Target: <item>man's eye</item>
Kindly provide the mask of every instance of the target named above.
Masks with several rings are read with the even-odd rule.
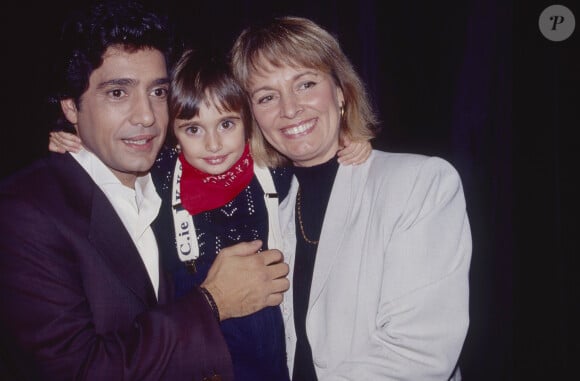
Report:
[[[168,93],[168,90],[165,88],[156,88],[154,91],[154,95],[157,97],[166,97]]]
[[[112,90],[108,93],[113,97],[118,98],[123,96],[124,95],[124,91],[120,89],[115,89],[113,90]]]

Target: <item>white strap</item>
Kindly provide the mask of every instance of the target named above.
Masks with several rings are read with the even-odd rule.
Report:
[[[176,242],[176,247],[178,255],[181,261],[185,262],[194,260],[199,257],[199,251],[197,237],[192,215],[181,205],[180,192],[180,182],[182,174],[182,169],[181,160],[177,159],[173,177],[172,194],[172,208]]]
[[[269,226],[268,247],[270,249],[277,249],[282,250],[282,237],[278,215],[278,209],[279,205],[278,196],[270,170],[266,167],[261,167],[254,163],[254,172],[264,191],[264,198],[267,210]]]

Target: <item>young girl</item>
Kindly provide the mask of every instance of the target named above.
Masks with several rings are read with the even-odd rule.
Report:
[[[202,283],[208,270],[220,249],[242,241],[262,240],[264,249],[282,247],[277,243],[281,240],[277,214],[278,202],[285,197],[292,177],[292,167],[267,169],[260,158],[252,156],[251,143],[253,120],[245,92],[234,79],[226,62],[200,52],[186,51],[177,64],[172,74],[169,103],[170,132],[167,148],[161,152],[152,171],[153,177],[163,202],[159,215],[154,225],[162,263],[172,273],[178,297]],[[283,318],[279,307],[268,307],[249,316],[224,320],[220,323],[232,357],[236,381],[289,380],[286,358]],[[370,152],[370,143],[353,143],[339,153],[344,163],[355,164],[366,159]],[[51,133],[49,148],[53,151],[78,150],[80,142],[79,138],[63,132]],[[174,139],[178,145],[171,144]]]

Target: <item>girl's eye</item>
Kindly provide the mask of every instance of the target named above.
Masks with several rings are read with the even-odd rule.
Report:
[[[235,125],[232,121],[228,120],[224,120],[221,124],[221,128],[226,129],[230,129],[234,127]]]
[[[188,127],[184,130],[189,134],[195,134],[199,133],[200,130],[199,127],[195,126],[191,126],[189,127]]]

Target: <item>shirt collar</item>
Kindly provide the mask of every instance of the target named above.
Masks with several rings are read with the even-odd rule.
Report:
[[[135,190],[125,186],[120,181],[108,167],[93,153],[85,149],[81,149],[78,153],[70,152],[71,156],[81,165],[97,185],[105,194],[110,195],[110,187],[113,186],[118,189],[123,189],[118,186],[124,187],[123,193],[134,193],[135,200],[138,210],[142,210],[144,206],[158,211],[161,200],[156,190],[150,174],[138,177],[135,184]]]

